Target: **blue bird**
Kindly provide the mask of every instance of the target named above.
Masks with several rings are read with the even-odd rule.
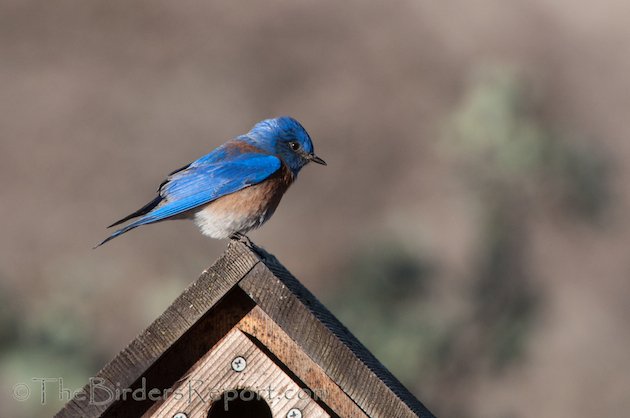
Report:
[[[157,190],[158,196],[141,208],[109,226],[113,227],[135,218],[140,218],[115,232],[99,244],[95,248],[137,227],[171,219],[193,219],[203,234],[218,239],[230,238],[249,241],[245,235],[248,231],[259,227],[269,219],[276,209],[283,195],[296,178],[301,169],[310,162],[326,165],[325,161],[316,155],[309,135],[297,120],[287,116],[260,121],[247,134],[231,139],[208,154],[189,164],[170,173]]]

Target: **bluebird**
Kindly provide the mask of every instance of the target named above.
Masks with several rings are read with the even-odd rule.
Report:
[[[262,225],[273,215],[283,195],[294,181],[302,168],[310,162],[326,165],[325,161],[315,154],[312,142],[307,132],[297,120],[287,116],[260,121],[246,134],[231,139],[208,154],[185,166],[170,173],[158,188],[156,197],[141,208],[109,226],[114,227],[132,219],[139,218],[115,232],[99,244],[95,248],[137,227],[171,219],[193,219],[203,234],[216,239],[230,238],[248,241],[245,233]]]

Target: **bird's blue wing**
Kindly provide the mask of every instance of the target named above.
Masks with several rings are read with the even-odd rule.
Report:
[[[188,168],[174,174],[166,181],[160,189],[160,194],[167,201],[146,216],[160,220],[181,213],[212,201],[218,198],[263,181],[281,168],[281,162],[276,156],[253,153],[247,153],[236,156],[227,161],[213,162],[192,163]]]
[[[206,156],[192,163],[187,167],[173,173],[160,187],[159,192],[162,198],[160,204],[141,218],[118,230],[104,241],[100,245],[130,230],[139,226],[156,222],[178,215],[254,184],[261,183],[281,168],[281,160],[275,156],[255,153],[244,153],[224,160],[220,160]]]

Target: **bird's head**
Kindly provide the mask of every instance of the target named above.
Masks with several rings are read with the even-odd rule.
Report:
[[[314,152],[314,148],[311,140],[307,132],[298,121],[290,117],[284,116],[277,118],[264,120],[256,124],[244,138],[253,145],[265,151],[278,156],[291,170],[295,176],[306,164],[312,161],[319,164],[326,165],[325,161],[317,156]]]

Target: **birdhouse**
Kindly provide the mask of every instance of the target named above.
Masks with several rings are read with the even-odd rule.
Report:
[[[182,293],[172,305],[108,364],[58,412],[57,417],[158,417],[162,418],[265,417],[299,418],[332,417],[434,417],[431,413],[295,278],[273,256],[258,248],[252,249],[240,242],[231,242],[225,254]]]

